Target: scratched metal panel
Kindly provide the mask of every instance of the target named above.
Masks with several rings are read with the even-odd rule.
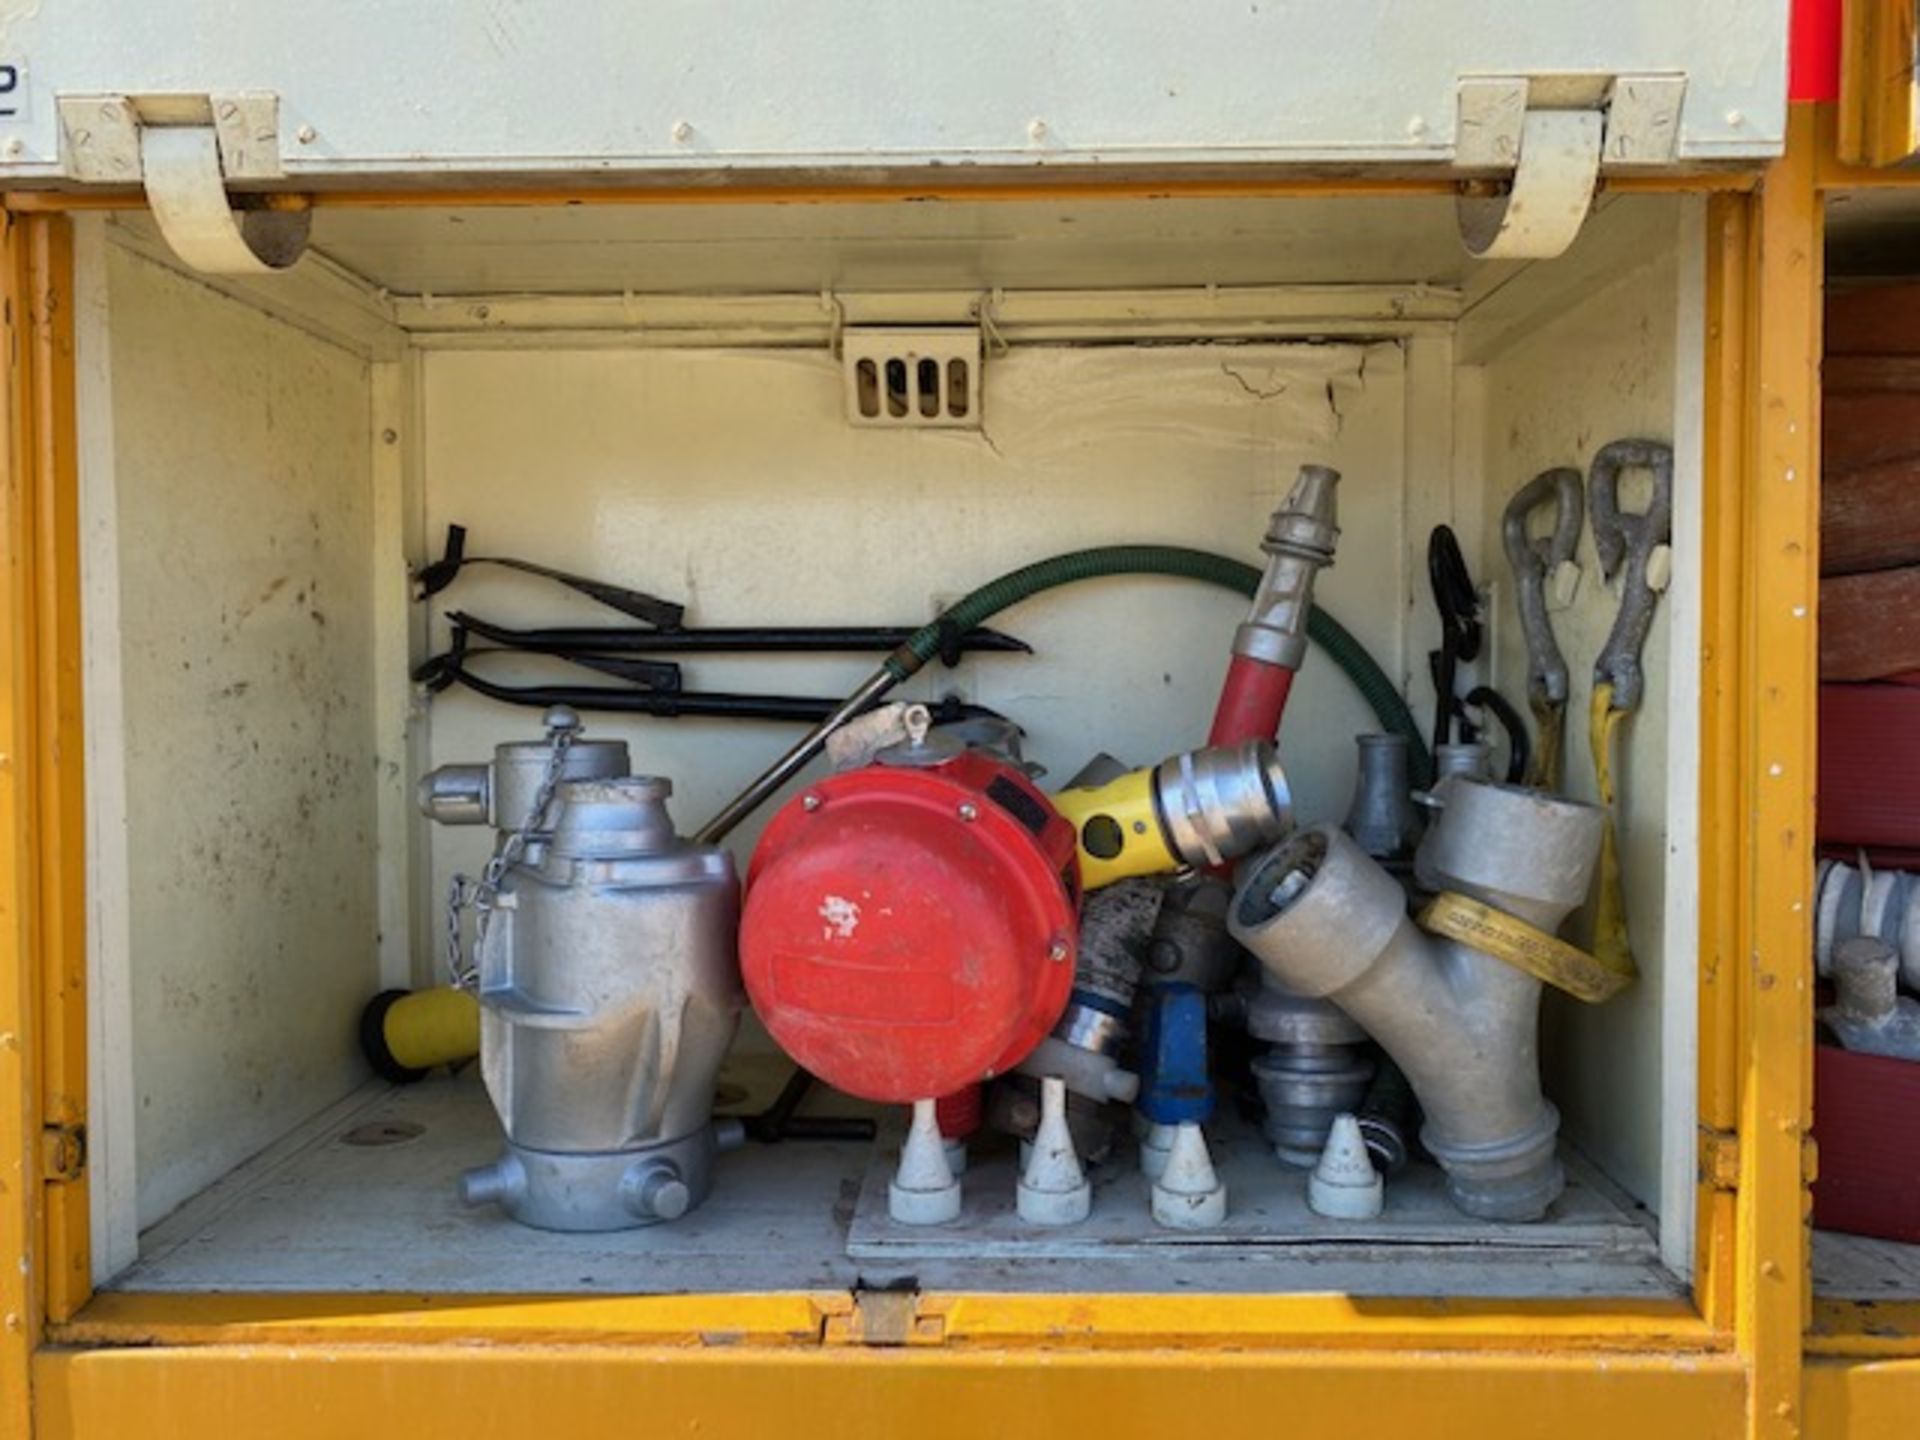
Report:
[[[715,171],[916,170],[932,166],[1154,166],[1177,163],[1444,164],[1453,156],[1456,80],[1468,74],[1686,73],[1681,159],[1718,162],[1777,154],[1784,135],[1786,0],[1618,0],[1602,6],[1587,0],[1281,0],[1173,5],[1160,0],[981,0],[880,5],[770,0],[333,0],[328,4],[216,0],[0,0],[0,180],[61,176],[55,95],[266,90],[281,96],[280,145],[295,179]]]

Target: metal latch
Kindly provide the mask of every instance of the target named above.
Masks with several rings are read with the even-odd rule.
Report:
[[[236,210],[226,187],[230,181],[279,179],[284,176],[279,147],[278,96],[261,91],[212,94],[64,95],[56,98],[64,164],[74,179],[89,183],[140,183],[144,188],[157,224],[174,252],[191,267],[208,273],[257,274],[288,268],[305,252],[310,226],[310,211],[267,204]]]
[[[42,1160],[41,1167],[42,1178],[48,1183],[71,1183],[79,1180],[85,1172],[87,1157],[87,1137],[84,1125],[50,1124],[43,1128]]]
[[[1457,92],[1456,168],[1510,173],[1510,181],[1485,193],[1466,193],[1457,202],[1459,228],[1469,253],[1484,259],[1552,258],[1569,248],[1589,211],[1601,171],[1671,164],[1676,154],[1687,77],[1673,74],[1622,76],[1481,77],[1460,80]]]
[[[850,1303],[845,1309],[826,1314],[822,1335],[822,1343],[892,1347],[944,1344],[945,1337],[945,1316],[923,1309],[921,1293],[915,1288],[905,1287],[880,1289],[856,1288],[849,1292]]]

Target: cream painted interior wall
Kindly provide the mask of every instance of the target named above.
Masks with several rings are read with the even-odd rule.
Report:
[[[1671,246],[1661,246],[1623,277],[1574,299],[1492,358],[1485,368],[1482,448],[1487,498],[1481,545],[1490,573],[1500,576],[1495,660],[1503,691],[1524,710],[1527,658],[1499,533],[1507,498],[1538,471],[1561,464],[1587,471],[1598,448],[1616,438],[1638,437],[1674,442],[1677,326],[1681,310],[1679,263]],[[1662,599],[1643,653],[1645,695],[1618,748],[1615,777],[1630,935],[1641,974],[1639,982],[1603,1006],[1587,1006],[1549,989],[1543,1019],[1542,1049],[1549,1093],[1562,1110],[1564,1129],[1622,1186],[1651,1207],[1659,1205],[1665,1099],[1662,1082],[1662,1007],[1669,1000],[1669,966],[1693,973],[1694,950],[1690,933],[1668,944],[1667,756],[1673,664],[1696,661],[1672,652],[1673,597]],[[1587,717],[1594,661],[1604,646],[1619,608],[1619,587],[1602,579],[1589,515],[1577,550],[1583,578],[1573,606],[1550,617],[1572,678],[1563,769],[1568,794],[1595,799]],[[1647,477],[1629,473],[1620,484],[1622,509],[1643,508]],[[1698,487],[1697,461],[1682,445],[1675,485]]]
[[[119,591],[118,681],[125,720],[126,872],[139,1223],[148,1224],[362,1080],[353,1024],[376,979],[370,641],[372,548],[366,363],[117,246],[106,245]]]
[[[1408,613],[1403,435],[1407,399],[1399,345],[1332,345],[1022,348],[987,364],[984,432],[885,433],[851,428],[843,418],[839,364],[822,352],[432,351],[424,357],[426,532],[436,547],[449,521],[468,525],[471,554],[508,552],[688,601],[695,622],[919,623],[972,587],[1030,560],[1099,543],[1161,541],[1204,547],[1257,562],[1268,516],[1306,460],[1342,469],[1340,555],[1318,595],[1398,676]],[[1034,645],[1035,656],[984,656],[919,678],[916,693],[957,692],[1019,720],[1048,784],[1059,785],[1100,749],[1141,764],[1203,742],[1243,597],[1176,580],[1110,579],[1059,590],[1006,613],[998,624]],[[681,827],[696,828],[800,732],[792,725],[589,716],[592,731],[628,737],[637,766],[673,777]],[[1303,815],[1340,816],[1350,795],[1355,731],[1374,727],[1370,712],[1338,670],[1316,653],[1294,691],[1281,746]],[[837,697],[872,670],[879,656],[735,659],[688,657],[686,685]],[[511,625],[618,622],[618,615],[543,582],[476,568],[442,602]],[[432,702],[433,763],[484,758],[498,741],[538,733],[538,713],[454,692]],[[436,827],[432,840],[434,897],[453,869],[484,864],[487,834]],[[567,675],[539,663],[488,668],[488,675]],[[754,822],[732,841],[743,864],[760,826]]]

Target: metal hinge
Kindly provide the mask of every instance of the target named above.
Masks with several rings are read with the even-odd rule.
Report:
[[[85,1172],[87,1160],[87,1136],[85,1125],[50,1124],[43,1127],[41,1174],[47,1183],[71,1183],[80,1180]]]
[[[1687,77],[1679,74],[1619,76],[1472,77],[1458,82],[1455,167],[1500,175],[1505,182],[1471,190],[1458,203],[1459,227],[1469,252],[1480,258],[1551,258],[1567,250],[1588,214],[1601,170],[1669,166],[1676,157]]]
[[[1699,1131],[1698,1160],[1700,1181],[1712,1189],[1729,1192],[1737,1191],[1740,1173],[1740,1142],[1737,1133],[1703,1127]]]
[[[886,1347],[937,1345],[945,1342],[946,1323],[943,1315],[923,1309],[920,1291],[912,1288],[850,1290],[847,1308],[825,1314],[821,1343]]]
[[[309,210],[262,205],[236,210],[227,189],[229,181],[276,180],[285,177],[280,150],[278,97],[268,91],[137,95],[105,94],[56,96],[63,162],[69,174],[85,183],[142,184],[162,234],[184,262],[207,273],[262,273],[287,268],[305,252],[310,220]]]

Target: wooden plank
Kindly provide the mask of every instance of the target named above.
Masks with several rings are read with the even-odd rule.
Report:
[[[1823,474],[1829,478],[1846,471],[1920,454],[1920,395],[1896,392],[1838,393],[1826,398],[1823,419]]]
[[[1824,392],[1829,395],[1859,391],[1920,391],[1920,352],[1913,355],[1837,355],[1829,352],[1823,363],[1822,376]]]
[[[1822,492],[1821,570],[1825,577],[1920,563],[1920,455],[1826,476]]]
[[[1920,355],[1920,283],[1902,282],[1835,291],[1828,296],[1825,306],[1825,330],[1828,355]]]
[[[1821,681],[1869,680],[1920,667],[1920,565],[1826,579],[1820,584],[1819,670]]]

